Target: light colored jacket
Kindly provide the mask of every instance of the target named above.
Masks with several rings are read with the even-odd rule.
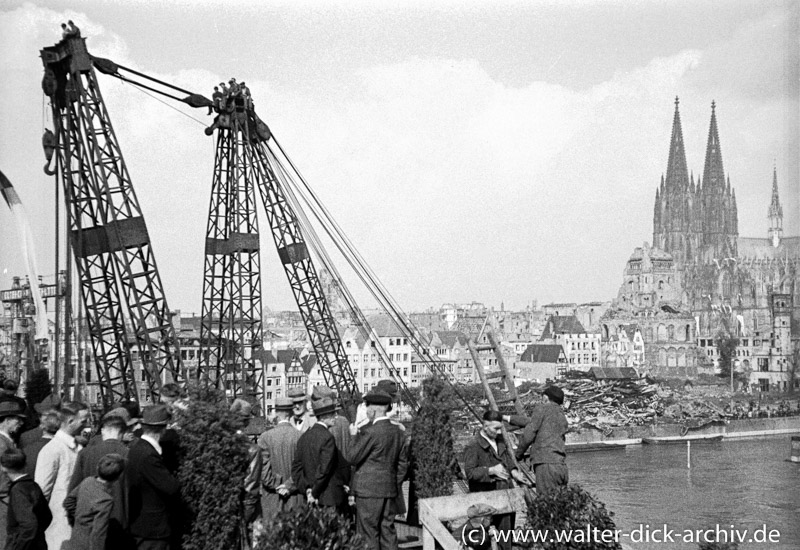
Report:
[[[82,448],[73,437],[60,429],[50,442],[43,447],[38,457],[35,474],[35,480],[42,490],[45,497],[48,500],[53,519],[46,532],[48,548],[60,549],[63,542],[70,538],[71,530],[63,504],[68,494],[68,488],[77,460],[78,453]]]

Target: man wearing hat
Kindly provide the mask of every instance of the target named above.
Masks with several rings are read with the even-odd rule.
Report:
[[[530,457],[534,470],[537,492],[544,494],[549,494],[568,484],[568,472],[565,460],[565,436],[568,430],[568,423],[561,406],[564,400],[564,393],[558,386],[549,385],[542,391],[542,403],[534,408],[530,419],[515,417],[508,418],[514,423],[525,427],[516,452],[516,458],[520,461],[530,446]]]
[[[336,445],[335,439],[330,430],[334,425],[341,409],[332,398],[328,397],[313,401],[313,408],[317,421],[309,430],[302,434],[298,442],[292,466],[292,476],[300,493],[305,495],[308,503],[331,507],[342,513],[348,512],[347,497],[344,487],[349,483],[350,474],[349,465],[344,459]]]
[[[126,474],[129,494],[129,518],[130,532],[133,536],[139,550],[168,550],[171,532],[170,523],[170,512],[174,509],[173,500],[178,495],[180,488],[178,481],[165,466],[159,441],[170,420],[170,414],[166,405],[160,404],[144,408],[142,422],[142,436],[131,445],[128,456],[129,464]]]
[[[291,422],[294,427],[302,433],[308,430],[316,421],[312,413],[308,410],[307,403],[307,397],[303,388],[293,388],[288,391],[287,396],[293,401],[293,414]]]
[[[0,403],[0,457],[6,450],[18,448],[13,439],[24,424],[25,418],[24,410],[14,401],[5,401]],[[4,471],[0,471],[0,548],[5,548],[6,543],[7,521],[10,484],[10,480],[8,476]]]
[[[386,414],[392,402],[391,396],[383,391],[374,389],[364,397],[371,422],[360,429],[355,425],[351,426],[352,441],[348,453],[345,457],[355,468],[351,489],[356,498],[356,516],[357,528],[370,549],[397,549],[397,538],[394,523],[394,516],[398,513],[395,502],[401,482],[405,477],[408,466],[408,442],[403,431],[390,422]]]
[[[341,412],[335,416],[334,426],[329,427],[329,431],[334,437],[337,448],[343,456],[349,447],[350,437],[350,432],[349,430],[350,424],[346,417]],[[342,403],[338,400],[336,391],[326,386],[318,385],[313,388],[311,397],[312,405],[312,413],[313,411],[315,402],[320,399],[327,398],[335,402],[341,410]]]
[[[297,493],[295,483],[292,477],[292,466],[298,442],[302,434],[291,423],[294,405],[293,399],[280,397],[276,400],[275,409],[276,425],[262,434],[258,440],[258,444],[262,451],[262,481],[261,504],[263,517],[265,522],[271,522],[279,512],[290,509],[302,503],[302,496]]]

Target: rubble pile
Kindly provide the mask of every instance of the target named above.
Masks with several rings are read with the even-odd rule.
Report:
[[[631,379],[608,381],[596,381],[589,379],[564,380],[561,385],[566,397],[564,407],[567,418],[573,430],[579,431],[583,428],[597,429],[609,435],[612,428],[648,424],[660,421],[682,424],[688,429],[694,429],[713,422],[724,421],[729,415],[712,402],[704,399],[700,395],[683,393],[664,388],[645,379]],[[538,400],[527,396],[522,400],[529,412]],[[531,395],[539,396],[535,390]]]
[[[574,378],[560,381],[559,385],[565,393],[564,410],[572,431],[580,432],[586,429],[598,430],[609,436],[613,428],[651,424],[659,422],[681,424],[686,430],[699,428],[709,423],[724,422],[733,416],[715,402],[723,398],[725,392],[715,388],[674,389],[647,379],[596,380],[589,378]],[[472,433],[479,427],[479,422],[463,408],[454,410],[453,419],[457,428]],[[540,393],[544,386],[531,386],[519,396],[528,415],[540,401]],[[500,409],[507,414],[515,414],[513,404],[507,403]],[[488,405],[487,400],[478,398],[476,405],[483,408]],[[496,397],[500,401],[504,396],[497,392]]]

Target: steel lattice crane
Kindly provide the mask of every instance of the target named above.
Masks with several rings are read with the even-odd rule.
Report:
[[[225,125],[219,124],[214,173],[206,234],[201,327],[201,343],[198,376],[204,381],[229,391],[234,395],[243,395],[259,401],[263,392],[263,371],[257,369],[253,350],[261,347],[261,293],[258,222],[256,214],[255,178],[257,174],[252,166],[248,127],[240,116],[229,116]]]
[[[426,346],[417,328],[412,324],[316,196],[246,99],[236,96],[224,105],[88,53],[83,38],[70,37],[40,52],[45,68],[43,88],[52,106],[55,132],[44,136],[45,148],[57,151],[55,173],[64,187],[70,234],[105,405],[119,398],[138,398],[128,334],[132,335],[144,364],[144,377],[155,394],[164,382],[183,378],[177,342],[144,220],[98,87],[95,70],[195,107],[219,112],[207,135],[217,130],[217,148],[206,238],[199,370],[193,376],[235,394],[259,400],[263,391],[263,376],[252,353],[262,345],[259,235],[255,204],[256,188],[264,206],[278,255],[285,271],[326,383],[337,391],[345,403],[358,400],[360,393],[311,254],[333,276],[333,281],[362,335],[373,343],[379,357],[407,403],[416,408],[416,402],[327,253],[304,208],[309,210],[361,281],[406,337],[430,372],[450,382],[448,374]],[[182,98],[156,88],[154,84],[188,94]],[[121,70],[151,81],[148,85],[122,74]]]
[[[199,375],[201,379],[218,381],[225,376],[224,386],[235,394],[244,393],[259,398],[263,392],[262,375],[255,366],[251,350],[260,345],[261,305],[259,283],[259,237],[253,197],[257,187],[266,212],[279,258],[287,276],[325,381],[346,400],[357,399],[359,391],[299,223],[297,214],[276,176],[266,145],[271,134],[242,96],[224,102],[214,124],[206,133],[217,131],[217,150],[207,231],[203,299],[203,310]],[[251,348],[248,355],[245,345]]]
[[[42,87],[50,101],[55,131],[45,145],[55,151],[55,174],[64,189],[70,241],[80,281],[80,293],[84,304],[103,401],[106,406],[120,399],[139,400],[138,384],[146,383],[156,398],[162,384],[182,377],[178,345],[144,218],[98,85],[94,68],[96,60],[87,52],[84,38],[70,36],[54,46],[40,50],[45,72]],[[131,351],[133,346],[137,348],[143,365],[141,382],[135,378]]]

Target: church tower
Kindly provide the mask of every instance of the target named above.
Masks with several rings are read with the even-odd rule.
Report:
[[[680,264],[691,261],[700,243],[700,238],[695,230],[694,215],[696,208],[696,202],[694,182],[688,173],[679,108],[679,100],[676,96],[672,132],[666,177],[662,176],[661,183],[656,193],[654,216],[653,246],[671,254],[676,262]]]
[[[768,216],[770,224],[769,233],[769,237],[773,247],[779,247],[783,233],[782,223],[783,221],[783,214],[779,199],[776,168],[774,168],[773,176],[772,197],[768,212]]]
[[[714,258],[736,257],[737,252],[738,223],[734,197],[731,191],[730,180],[725,177],[722,159],[715,109],[715,102],[712,101],[712,110],[701,190],[700,189],[702,224],[702,245],[705,252],[703,260],[708,261]]]

